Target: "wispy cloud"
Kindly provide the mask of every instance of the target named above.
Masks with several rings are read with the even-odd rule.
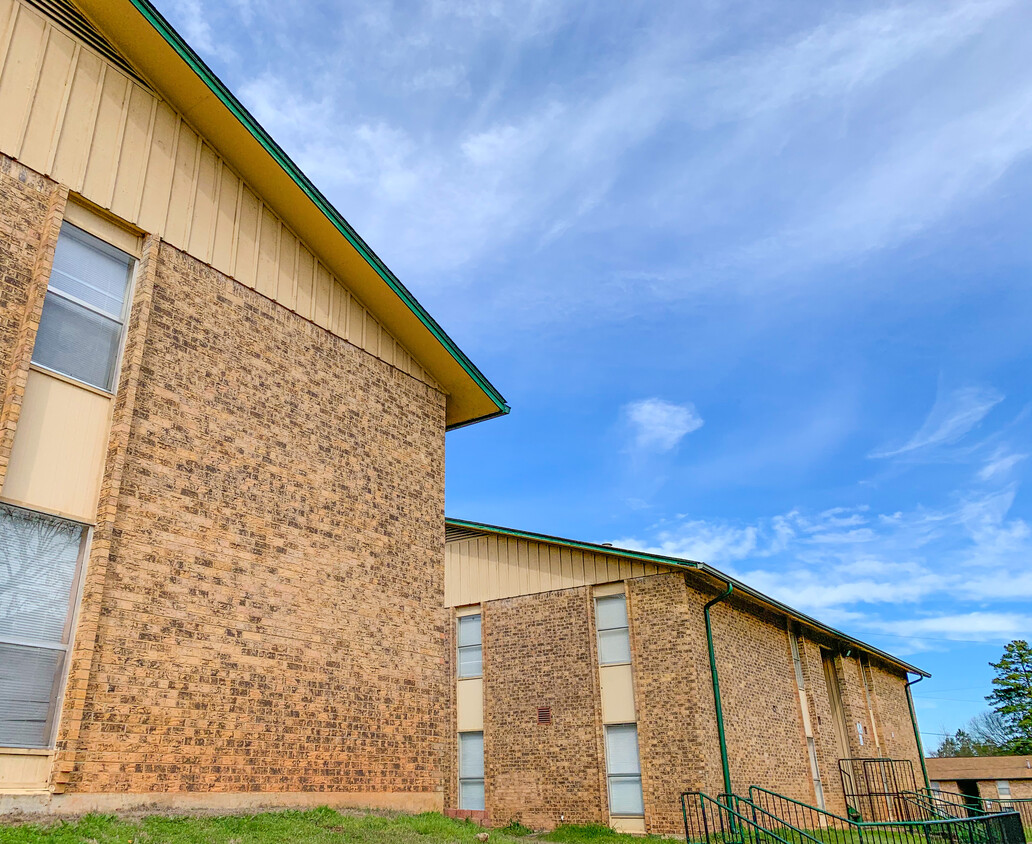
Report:
[[[677,404],[658,398],[648,398],[629,403],[622,408],[631,428],[634,448],[648,452],[667,452],[673,450],[686,435],[702,427],[704,423],[692,404]]]
[[[983,386],[969,386],[944,393],[940,390],[933,407],[919,430],[900,446],[881,448],[871,453],[871,458],[889,458],[926,452],[941,446],[954,444],[976,427],[996,405],[1003,401],[1004,396],[992,388]]]
[[[1018,453],[1011,451],[1006,447],[998,447],[991,455],[978,472],[978,478],[983,481],[991,481],[1006,477],[1014,467],[1029,457],[1028,453]]]
[[[305,50],[304,67],[271,51],[231,65],[241,97],[398,271],[434,291],[471,283],[467,269],[514,250],[547,249],[553,258],[579,259],[578,235],[620,232],[642,219],[651,221],[646,238],[661,244],[647,264],[552,282],[550,274],[522,274],[496,284],[475,306],[502,310],[521,323],[564,319],[574,307],[582,318],[612,318],[655,298],[689,299],[730,283],[762,288],[770,281],[804,277],[803,269],[892,245],[932,225],[984,190],[1032,149],[1032,73],[1025,64],[995,72],[987,56],[985,74],[955,75],[957,50],[977,50],[983,39],[1016,37],[1025,22],[1018,0],[939,0],[877,4],[847,14],[820,4],[801,4],[790,17],[733,2],[725,7],[628,5],[613,13],[580,2],[447,4],[434,0],[396,10],[386,6],[344,19],[320,6],[311,14],[326,25],[316,37],[270,4],[243,4],[235,12],[255,39],[290,42],[286,56]],[[177,21],[205,52],[220,49],[196,0],[171,0]],[[914,108],[893,108],[911,78],[942,82]],[[597,39],[610,26],[625,33],[616,43]],[[820,178],[800,178],[817,162]]]
[[[878,626],[881,630],[903,636],[912,636],[918,638],[925,636],[957,637],[968,640],[999,640],[1027,634],[1032,628],[1032,615],[1019,613],[974,611],[974,612],[941,615],[925,618],[913,618],[895,622],[881,621]]]
[[[800,508],[749,524],[680,517],[656,524],[647,537],[622,537],[613,544],[706,562],[718,566],[788,604],[860,630],[917,637],[939,635],[946,640],[971,631],[980,641],[1028,631],[1028,613],[977,609],[959,613],[956,608],[990,599],[997,603],[1016,602],[1025,607],[1032,596],[1032,577],[1027,570],[1032,554],[1032,529],[1024,519],[1010,515],[1016,489],[1012,486],[987,493],[963,495],[952,507],[937,509],[918,508],[910,512],[878,513],[867,507],[839,507],[812,514]],[[896,618],[886,621],[881,611],[891,607]]]

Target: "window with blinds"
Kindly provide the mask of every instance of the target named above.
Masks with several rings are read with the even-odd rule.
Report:
[[[643,816],[644,812],[641,771],[636,724],[606,725],[605,736],[608,787],[611,816]]]
[[[463,616],[457,619],[457,642],[458,670],[457,675],[459,679],[477,678],[482,676],[482,647],[481,614]]]
[[[484,778],[484,751],[483,732],[465,732],[459,734],[459,809],[483,811],[485,807]]]
[[[599,661],[601,665],[627,664],[631,662],[631,656],[626,599],[624,595],[610,595],[596,598],[596,625],[597,629]]]
[[[127,292],[134,262],[132,257],[69,223],[63,223],[57,242],[53,266],[33,353],[33,363],[105,391],[113,391],[125,318]]]
[[[0,747],[43,748],[51,746],[57,714],[57,707],[71,633],[71,622],[85,539],[85,529],[79,524],[0,504]]]

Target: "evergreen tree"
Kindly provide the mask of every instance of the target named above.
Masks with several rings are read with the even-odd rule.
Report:
[[[1003,719],[1010,737],[1006,747],[1008,754],[1032,754],[1032,647],[1024,640],[1014,640],[1006,645],[1000,662],[990,663],[997,673],[993,681],[994,690],[986,699]]]

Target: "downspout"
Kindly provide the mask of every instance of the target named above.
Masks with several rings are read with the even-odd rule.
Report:
[[[930,790],[930,783],[925,760],[925,756],[917,722],[915,709],[912,695],[910,687],[924,679],[924,675],[919,675],[914,681],[908,681],[905,685],[905,690],[911,719],[919,756],[926,792]]]
[[[725,794],[733,794],[730,773],[719,683],[719,678],[714,648],[710,610],[713,606],[729,598],[733,591],[733,585],[728,581],[726,591],[704,605],[704,615],[715,708]]]

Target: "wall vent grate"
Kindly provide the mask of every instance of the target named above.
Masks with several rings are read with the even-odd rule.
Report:
[[[150,86],[93,25],[86,17],[67,0],[22,0],[25,4],[39,11],[72,35],[82,41],[135,80],[150,90]]]
[[[552,711],[550,706],[537,707],[537,725],[548,725],[552,723]]]

